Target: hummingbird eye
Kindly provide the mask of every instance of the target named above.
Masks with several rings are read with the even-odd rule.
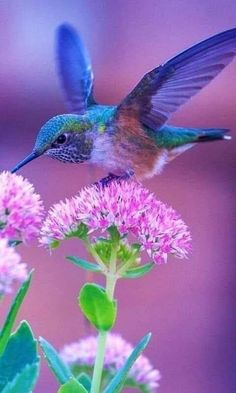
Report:
[[[67,138],[66,134],[62,134],[56,139],[55,143],[61,145],[65,143],[67,139]]]

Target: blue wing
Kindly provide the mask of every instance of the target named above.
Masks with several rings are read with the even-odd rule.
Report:
[[[64,89],[69,111],[74,113],[83,114],[91,103],[95,103],[92,96],[93,82],[93,74],[90,59],[87,51],[80,37],[74,28],[67,24],[62,24],[57,31],[56,49],[57,55],[57,66],[63,89]]]
[[[144,124],[152,129],[157,130],[164,124],[172,113],[178,110],[180,106],[197,93],[221,72],[232,60],[236,54],[236,28],[215,35],[206,40],[199,43],[176,56],[164,64],[147,73],[130,94],[123,100],[118,108],[118,114],[126,113],[132,111],[140,120]]]

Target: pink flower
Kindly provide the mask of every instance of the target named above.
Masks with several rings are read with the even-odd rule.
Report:
[[[27,277],[27,271],[26,264],[20,262],[21,260],[19,255],[13,247],[8,246],[8,243],[6,239],[0,239],[0,296],[1,296],[12,291],[12,287],[13,283],[17,281],[20,282],[24,281]]]
[[[95,360],[97,348],[97,338],[94,336],[90,336],[86,338],[74,343],[65,346],[60,353],[60,355],[65,362],[72,368],[77,365],[93,367]],[[109,333],[107,339],[104,368],[110,372],[111,376],[115,374],[123,365],[131,353],[133,349],[132,345],[125,341],[120,335]],[[155,392],[157,387],[159,386],[160,374],[158,370],[154,369],[149,360],[145,356],[141,355],[136,361],[129,373],[128,377],[132,379],[136,384],[145,386],[147,392],[151,393]]]
[[[19,240],[28,241],[36,237],[41,226],[43,213],[43,206],[41,201],[39,195],[34,192],[34,187],[27,180],[20,176],[6,172],[0,173],[0,238],[7,238],[13,240]]]
[[[112,226],[116,226],[121,235],[132,234],[153,259],[157,263],[166,261],[168,252],[180,258],[186,257],[190,248],[191,238],[188,228],[174,209],[157,200],[156,197],[140,184],[132,180],[128,181],[114,181],[110,183],[105,187],[94,185],[85,188],[76,196],[71,199],[54,205],[50,210],[41,230],[41,243],[45,245],[50,245],[55,240],[62,240],[71,235],[78,227],[83,222],[88,228],[90,234],[98,230],[103,232]]]

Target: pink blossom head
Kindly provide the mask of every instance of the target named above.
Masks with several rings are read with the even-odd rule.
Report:
[[[10,240],[18,240],[29,241],[36,237],[41,226],[43,213],[43,206],[41,201],[39,195],[35,193],[34,188],[29,181],[18,175],[7,172],[0,173],[0,238],[7,238]]]
[[[24,281],[27,277],[27,271],[26,264],[22,263],[19,255],[14,248],[9,246],[6,239],[0,239],[0,297],[7,293],[12,292],[12,287],[15,282],[20,282]]]
[[[55,241],[59,241],[71,236],[77,231],[82,222],[85,225],[89,233],[99,232],[104,234],[110,227],[115,226],[121,235],[125,237],[130,236],[144,248],[156,263],[166,261],[168,252],[180,258],[186,257],[190,247],[191,239],[189,231],[187,227],[175,210],[156,199],[156,197],[140,184],[132,180],[128,181],[114,181],[108,184],[106,187],[94,185],[82,189],[78,195],[72,198],[54,205],[50,210],[41,230],[41,243],[50,246]]]
[[[74,343],[65,346],[60,353],[61,358],[74,370],[78,371],[84,367],[87,367],[92,370],[95,360],[97,349],[97,337],[94,336],[90,336],[86,338]],[[104,369],[108,371],[111,378],[123,365],[133,350],[132,345],[125,341],[120,335],[109,333],[107,337],[106,352],[105,354]],[[132,384],[136,384],[136,387],[142,387],[148,393],[154,393],[159,385],[160,375],[159,371],[153,368],[149,360],[142,354],[136,361],[129,373],[128,378],[128,383]]]

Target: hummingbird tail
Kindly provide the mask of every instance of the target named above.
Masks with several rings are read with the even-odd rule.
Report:
[[[218,140],[230,140],[231,138],[232,137],[226,134],[230,131],[227,129],[219,129],[213,128],[211,129],[196,129],[196,140],[193,142],[202,142]]]
[[[155,133],[155,139],[158,147],[162,148],[163,147],[168,150],[168,161],[170,161],[187,150],[192,147],[199,142],[204,142],[218,140],[228,140],[232,138],[226,134],[230,131],[228,129],[212,128],[193,128],[179,127],[175,127],[171,125],[164,125],[159,131]]]
[[[165,125],[159,130],[155,134],[155,139],[158,146],[167,148],[169,150],[179,147],[184,147],[185,145],[199,143],[197,142],[202,142],[218,140],[226,140],[232,138],[226,134],[230,131],[228,129],[212,128],[197,128],[175,127],[171,125]]]
[[[155,135],[156,142],[158,147],[165,147],[168,151],[168,161],[170,161],[187,150],[192,147],[199,142],[204,142],[218,140],[228,140],[232,138],[226,134],[230,131],[228,129],[210,128],[191,128],[177,127],[166,125],[158,131]]]

